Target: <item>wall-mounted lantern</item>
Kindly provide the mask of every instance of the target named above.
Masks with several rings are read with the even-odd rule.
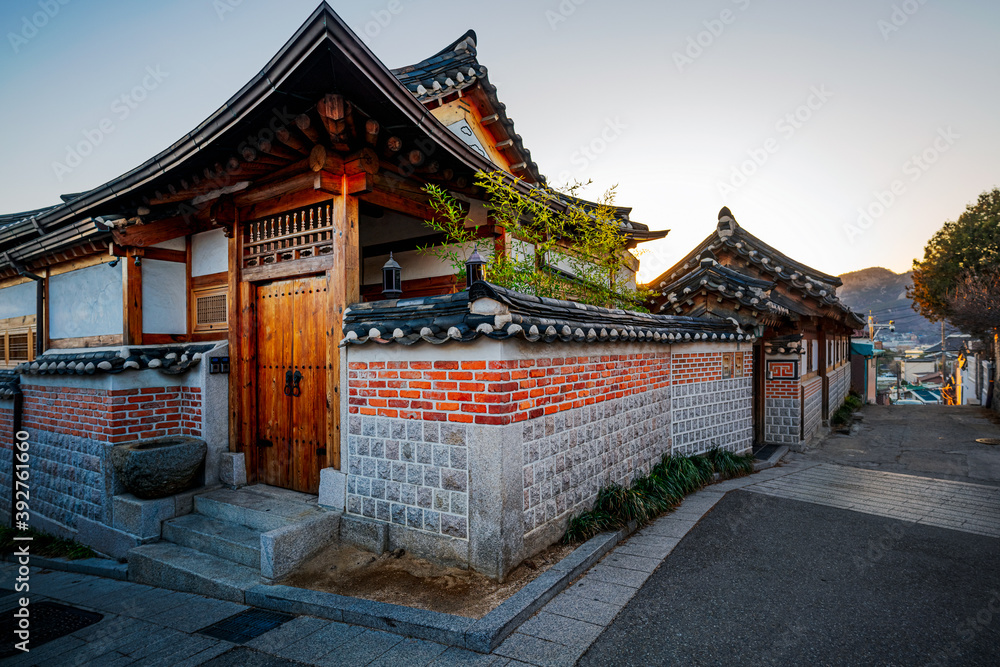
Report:
[[[390,252],[390,259],[382,266],[383,286],[382,295],[387,299],[399,298],[402,294],[401,285],[401,267],[393,258]]]
[[[474,249],[474,251],[466,262],[467,288],[480,281],[485,281],[485,270],[486,260],[479,254],[478,249]]]

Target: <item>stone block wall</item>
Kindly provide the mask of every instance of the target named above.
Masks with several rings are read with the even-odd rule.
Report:
[[[591,506],[598,490],[609,483],[627,484],[648,470],[666,452],[693,454],[718,446],[741,452],[751,445],[751,351],[738,350],[737,342],[670,345],[651,343],[594,344],[577,343],[533,344],[522,341],[481,340],[437,346],[367,345],[347,348],[345,407],[349,415],[346,437],[347,513],[389,523],[391,548],[402,546],[421,555],[467,564],[490,576],[503,576],[512,566],[558,539],[569,517]],[[744,355],[744,377],[722,379],[722,351]]]
[[[10,519],[9,515],[10,509],[12,476],[11,457],[14,440],[13,421],[13,399],[0,399],[0,524],[9,525]]]
[[[802,417],[804,424],[802,432],[802,441],[810,441],[819,431],[822,424],[822,377],[818,376],[802,383],[803,396]]]
[[[829,380],[828,411],[828,415],[832,415],[843,403],[850,391],[850,365],[846,362],[828,373]]]
[[[468,451],[465,424],[374,416],[357,413],[349,416],[347,460],[347,509],[349,513],[421,531],[461,539],[468,539]]]
[[[782,379],[773,378],[765,380],[765,397],[764,432],[765,442],[769,444],[795,445],[799,443],[800,439],[802,424],[801,384],[799,379]]]

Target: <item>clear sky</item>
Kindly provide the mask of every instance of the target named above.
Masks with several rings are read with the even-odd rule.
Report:
[[[403,66],[432,54],[471,27],[479,34],[479,55],[535,161],[552,182],[592,179],[591,197],[618,183],[618,203],[634,207],[633,219],[671,232],[667,239],[645,245],[640,279],[648,280],[680,258],[711,231],[720,207],[727,204],[744,227],[789,255],[831,274],[879,265],[903,272],[941,223],[956,217],[983,191],[1000,185],[1000,4],[994,0],[850,0],[823,3],[768,0],[648,1],[628,0],[334,0],[331,5],[389,67]],[[57,203],[59,194],[90,189],[138,165],[194,128],[252,77],[315,9],[317,0],[174,0],[167,2],[76,0],[4,0],[0,7],[0,156],[0,212],[15,212]],[[77,162],[67,151],[83,142],[93,148]]]

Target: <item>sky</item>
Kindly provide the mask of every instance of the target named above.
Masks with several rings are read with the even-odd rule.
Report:
[[[906,272],[931,235],[985,191],[1000,186],[1000,85],[1000,4],[994,0],[850,0],[823,3],[768,0],[640,1],[636,0],[333,0],[330,4],[388,67],[400,67],[432,55],[470,28],[477,30],[479,56],[534,160],[553,185],[592,180],[583,195],[595,198],[617,184],[617,204],[633,207],[632,220],[672,232],[663,240],[642,245],[640,280],[649,281],[676,262],[713,230],[720,207],[729,206],[740,225],[781,251],[825,273],[838,274],[875,265]],[[144,162],[198,125],[256,74],[316,8],[318,0],[174,0],[162,3],[113,0],[5,0],[0,7],[0,214],[56,204],[60,194],[89,190]]]

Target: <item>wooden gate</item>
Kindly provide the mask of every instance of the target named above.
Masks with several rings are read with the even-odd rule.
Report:
[[[320,276],[262,283],[256,286],[256,382],[257,480],[263,483],[309,493],[318,493],[320,467],[326,462],[329,412],[327,401],[327,340],[324,330],[328,285],[327,276]]]

